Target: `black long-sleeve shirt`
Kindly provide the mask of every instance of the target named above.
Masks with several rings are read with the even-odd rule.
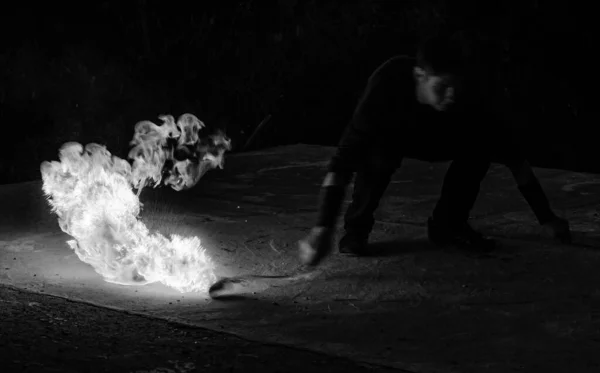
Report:
[[[512,121],[512,112],[505,93],[496,86],[486,84],[494,81],[487,76],[474,76],[478,81],[467,82],[467,87],[480,87],[458,100],[451,111],[439,112],[418,102],[416,96],[416,85],[413,74],[415,60],[409,57],[399,56],[386,61],[370,77],[349,124],[329,165],[329,172],[334,173],[342,180],[348,181],[367,154],[374,151],[384,157],[411,157],[428,161],[439,161],[452,160],[458,157],[487,157],[491,162],[504,163],[515,173],[531,171],[526,160],[526,144]],[[533,210],[542,225],[555,218],[544,192],[536,177],[532,175],[526,183],[519,185],[519,189]],[[329,188],[322,201],[319,225],[332,226],[342,201],[344,187]]]
[[[350,174],[356,171],[358,166],[367,153],[375,150],[388,157],[410,157],[430,161],[443,161],[465,156],[488,156],[493,161],[508,164],[524,161],[524,154],[511,125],[506,122],[504,94],[490,94],[475,90],[457,102],[450,111],[439,112],[428,106],[418,102],[416,96],[416,84],[413,72],[416,59],[405,56],[396,56],[386,61],[371,75],[349,123],[339,143],[338,148],[329,165],[329,171],[341,174]],[[485,92],[494,92],[491,88]]]

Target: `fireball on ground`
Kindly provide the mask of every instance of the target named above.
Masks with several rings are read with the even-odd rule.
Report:
[[[108,282],[126,285],[141,285],[149,283],[160,282],[181,292],[206,291],[211,283],[216,280],[213,263],[203,247],[198,237],[187,238],[174,234],[168,238],[158,233],[152,233],[139,219],[141,207],[138,195],[145,186],[167,185],[176,190],[186,189],[194,186],[207,171],[216,167],[223,167],[223,158],[225,151],[230,150],[230,141],[221,133],[206,139],[199,138],[198,131],[205,125],[191,114],[184,114],[175,122],[172,116],[162,116],[163,123],[160,127],[149,121],[139,122],[136,126],[129,157],[133,160],[132,164],[111,154],[104,146],[92,143],[85,146],[75,142],[64,143],[59,152],[59,161],[45,162],[41,164],[43,188],[53,212],[57,214],[60,228],[74,239],[67,242],[81,260],[90,265]],[[175,149],[184,147],[191,157],[181,160],[174,157]]]

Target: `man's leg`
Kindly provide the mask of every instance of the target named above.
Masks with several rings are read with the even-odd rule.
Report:
[[[352,196],[352,201],[347,210],[344,217],[344,222],[345,236],[340,240],[339,247],[340,253],[354,255],[361,255],[366,254],[366,245],[374,224],[374,212],[378,208],[380,201],[390,182],[391,178],[396,170],[401,165],[402,158],[394,155],[389,156],[379,153],[372,153],[361,165],[356,174],[354,182],[354,188]]]
[[[428,223],[429,237],[432,242],[441,245],[453,244],[466,245],[474,245],[481,249],[493,249],[494,242],[486,239],[481,235],[470,228],[468,221],[470,212],[474,205],[480,190],[480,185],[490,166],[490,161],[484,158],[478,159],[457,158],[450,166],[445,176],[439,200]]]
[[[453,226],[458,226],[464,224],[468,220],[470,212],[474,205],[480,190],[480,185],[489,170],[490,162],[486,160],[469,159],[461,158],[453,161],[448,169],[444,179],[439,200],[433,212],[433,218],[437,221],[446,225]]]

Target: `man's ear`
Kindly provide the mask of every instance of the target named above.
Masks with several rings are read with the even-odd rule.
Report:
[[[427,75],[426,71],[422,68],[417,66],[415,66],[413,70],[413,74],[416,81],[424,81]]]

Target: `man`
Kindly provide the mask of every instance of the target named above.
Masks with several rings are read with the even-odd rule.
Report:
[[[445,176],[440,198],[427,224],[429,240],[439,246],[451,245],[470,250],[490,251],[496,247],[495,241],[485,237],[471,228],[468,223],[469,214],[479,193],[480,184],[492,162],[504,163],[511,171],[523,196],[534,212],[540,224],[552,232],[554,237],[564,242],[570,241],[569,223],[555,215],[514,134],[503,115],[505,111],[502,90],[494,89],[493,73],[486,72],[485,64],[470,64],[459,39],[451,37],[433,37],[421,45],[416,60],[408,57],[395,57],[385,62],[371,76],[362,97],[331,161],[323,184],[318,220],[308,236],[299,242],[300,258],[305,265],[315,266],[332,251],[334,230],[347,187],[356,172],[355,185],[352,201],[345,215],[345,234],[339,243],[340,254],[368,255],[368,237],[374,225],[373,215],[394,173],[401,163],[403,157],[411,157],[432,162],[453,160]]]

